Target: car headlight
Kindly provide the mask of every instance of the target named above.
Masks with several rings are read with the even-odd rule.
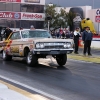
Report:
[[[40,48],[44,48],[44,44],[42,43],[40,43]]]
[[[37,49],[42,48],[44,48],[44,44],[42,43],[36,43],[36,47]]]
[[[67,48],[67,44],[65,42],[64,47],[65,48]]]
[[[65,43],[64,46],[64,48],[71,48],[71,43]]]
[[[36,45],[37,50],[39,47],[40,49],[40,44],[38,42]]]
[[[67,43],[67,47],[70,48],[71,48],[71,43]]]

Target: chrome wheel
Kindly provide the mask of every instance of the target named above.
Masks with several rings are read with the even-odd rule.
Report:
[[[35,56],[37,55],[35,55],[31,52],[29,52],[26,59],[27,64],[31,67],[33,67],[36,63],[37,65],[38,58]]]
[[[2,53],[2,56],[3,60],[7,61],[11,61],[12,60],[12,56],[7,54],[4,50]]]
[[[7,52],[3,51],[2,56],[3,59],[7,58],[6,57],[6,53]]]
[[[32,54],[30,52],[27,57],[27,63],[30,64],[32,60]]]

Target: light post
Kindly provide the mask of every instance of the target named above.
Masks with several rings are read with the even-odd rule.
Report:
[[[50,20],[52,20],[52,18],[49,14],[49,17],[48,15],[46,19],[48,22],[48,33],[50,29]]]
[[[50,21],[48,20],[48,33],[50,29],[49,28],[50,28],[49,23],[50,25]]]

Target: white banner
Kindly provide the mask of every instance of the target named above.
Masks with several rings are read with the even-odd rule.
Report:
[[[21,0],[21,3],[25,3],[32,4],[36,4],[45,5],[45,0]]]
[[[31,13],[21,12],[21,20],[31,20],[40,21],[44,21],[45,19],[45,14],[43,13]]]
[[[0,0],[0,2],[7,2],[11,3],[9,2],[14,3],[19,3],[30,4],[34,4],[45,5],[45,0]]]

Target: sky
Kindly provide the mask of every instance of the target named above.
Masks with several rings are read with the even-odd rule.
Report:
[[[92,8],[100,8],[100,0],[46,0],[46,4],[51,3],[52,3],[65,7],[69,7],[82,6],[89,6],[87,5],[92,6],[94,7]]]

